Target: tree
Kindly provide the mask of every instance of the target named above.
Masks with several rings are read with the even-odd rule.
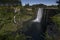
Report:
[[[25,4],[25,8],[26,6],[27,8],[31,6],[29,4]]]
[[[0,0],[0,3],[3,4],[14,5],[19,5],[17,4],[22,5],[21,2],[21,0]]]
[[[58,2],[57,0],[58,6],[59,11],[60,9],[60,0]]]
[[[58,3],[58,11],[60,14],[60,0],[56,2]]]

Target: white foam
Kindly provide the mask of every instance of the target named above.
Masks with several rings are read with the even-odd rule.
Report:
[[[36,19],[32,20],[34,22],[41,22],[43,12],[43,8],[39,8],[38,11]]]

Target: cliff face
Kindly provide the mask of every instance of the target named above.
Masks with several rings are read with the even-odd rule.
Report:
[[[59,13],[56,13],[57,11],[55,9],[50,9],[50,10],[49,9],[47,10],[47,14],[48,16],[47,17],[48,19],[46,20],[47,21],[47,29],[46,29],[47,34],[45,34],[47,36],[47,40],[49,39],[49,40],[55,40],[58,39],[59,40],[58,38],[60,37],[58,35],[59,35],[59,31],[58,31],[58,24],[52,20],[52,18],[55,15]],[[26,24],[24,26],[25,26],[25,28],[23,28],[26,35],[28,34],[29,35],[29,34],[32,34],[33,32],[37,32],[37,27],[39,29],[41,26],[40,23],[33,23],[33,22],[29,22],[30,21],[26,22]],[[43,23],[42,25],[43,25],[42,28],[41,28],[39,31],[40,32],[40,30],[43,31],[43,29],[45,29],[44,27],[46,24]],[[25,28],[27,28],[25,29]],[[34,29],[32,30],[32,29]],[[47,36],[47,35],[49,35]],[[50,36],[48,37],[48,36]],[[43,19],[44,20],[44,19]],[[44,24],[44,25],[43,25]],[[42,30],[41,30],[42,29]],[[30,35],[31,36],[31,35]],[[51,37],[51,38],[50,37]]]
[[[20,26],[18,26],[17,25],[13,23],[13,16],[14,16],[14,13],[12,12],[12,9],[10,13],[5,12],[5,9],[4,8],[0,9],[0,39],[3,39],[4,38],[8,40],[7,38],[9,37],[9,39],[12,39],[12,40],[15,39],[16,36],[18,36],[18,40],[19,40],[19,38],[20,38],[20,40],[24,38],[21,38],[22,36],[20,37],[21,34],[17,34],[20,33],[20,29],[17,29],[17,27],[20,27]],[[48,33],[46,35],[47,38],[46,38],[47,40],[60,40],[60,14],[54,12],[58,12],[53,10],[49,10],[49,16],[50,16],[49,20],[48,20],[49,25],[47,26],[47,31],[46,32]],[[26,20],[27,22],[24,22],[24,24],[23,24],[24,27],[23,27],[24,32],[28,30],[28,32],[33,32],[31,30],[38,32],[36,30],[38,30],[36,29],[36,26],[40,26],[39,23],[36,23],[35,24],[31,22],[30,22],[31,20],[29,19],[34,18],[32,16],[34,16],[34,14],[32,14],[32,16],[29,17],[29,16],[26,15],[23,15],[23,17],[21,17],[23,20]],[[25,13],[24,10],[23,13]],[[31,34],[31,33],[28,33],[28,34]],[[31,14],[32,12],[30,12]],[[56,14],[58,14],[57,16]],[[52,17],[53,15],[54,17]],[[28,22],[27,20],[29,20]],[[39,27],[37,27],[38,29]],[[27,20],[26,20],[27,17]],[[30,26],[28,27],[28,26]],[[10,35],[12,35],[10,36]],[[9,11],[9,10],[8,11]],[[28,13],[29,13],[29,12]],[[34,12],[33,12],[34,13]],[[47,12],[48,13],[48,12]],[[55,15],[55,16],[54,15]],[[17,18],[18,19],[18,18]],[[34,26],[35,26],[35,27]],[[32,29],[31,29],[32,28]],[[18,35],[19,35],[19,36]],[[10,38],[11,37],[11,38]]]

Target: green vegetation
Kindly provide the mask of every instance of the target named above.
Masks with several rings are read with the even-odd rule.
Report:
[[[57,23],[58,27],[60,28],[60,14],[58,14],[53,17],[53,21]],[[59,30],[60,30],[60,29],[59,29]]]
[[[33,13],[32,11],[27,11],[26,8],[25,10],[23,6],[21,9],[21,10],[20,14],[16,13],[16,14],[12,11],[11,10],[13,9],[10,8],[9,10],[8,7],[0,7],[0,40],[25,40],[25,36],[23,34],[19,35],[17,32],[16,34],[17,28],[18,27],[21,27],[16,25],[16,23],[15,25],[13,21],[14,19],[13,18],[15,14],[16,16],[17,21],[20,21],[17,19],[21,19],[23,20],[19,22],[23,22],[29,20],[34,16],[30,14],[34,14]],[[29,14],[28,15],[28,13],[29,13]]]
[[[24,22],[34,18],[35,14],[33,13],[36,11],[33,7],[33,9],[29,11],[29,10],[26,9],[28,8],[21,7],[21,9],[20,14],[16,13],[16,14],[14,14],[13,9],[15,7],[10,8],[10,9],[7,7],[0,7],[0,40],[25,40],[26,39],[24,34],[19,34],[15,31],[17,31],[19,27],[21,27],[21,25],[19,26],[18,27],[15,23],[14,25],[13,19],[14,15],[16,15],[16,17],[18,23],[20,18],[22,20],[20,22]],[[60,32],[60,14],[57,14],[59,15],[54,15],[56,16],[52,17],[52,20],[58,25],[58,29]],[[46,39],[48,40],[54,40],[54,37],[50,37],[48,35],[47,33],[47,37],[49,37],[49,38]]]
[[[35,10],[35,8],[44,7],[45,8],[45,7],[48,7],[49,8],[49,7],[43,4],[36,4],[31,6],[29,4],[26,4],[24,7],[22,6],[21,0],[19,1],[19,0],[0,0],[0,3],[2,3],[4,6],[0,6],[0,40],[26,40],[26,36],[24,34],[18,34],[18,32],[15,32],[21,28],[21,26],[24,26],[22,24],[17,25],[17,24],[14,24],[13,20],[15,19],[13,17],[14,17],[14,15],[16,15],[16,20],[18,23],[23,23],[24,22],[34,18],[35,14],[34,14],[36,10]],[[60,14],[53,16],[51,19],[57,24],[58,31],[60,32]],[[14,10],[13,9],[14,7],[20,8],[20,13],[16,13],[16,14],[13,12]],[[52,36],[52,37],[49,37],[48,33],[46,34],[46,38],[47,40],[54,40],[55,38]],[[58,11],[60,13],[60,3],[58,2],[58,6],[59,8]],[[55,39],[60,40],[59,37],[57,36],[57,38]],[[56,8],[57,6],[51,6],[51,7]],[[8,4],[8,6],[6,6],[6,3]],[[17,7],[17,5],[20,5]],[[32,9],[32,10],[29,10],[29,9]],[[16,5],[13,4],[15,3]],[[9,4],[11,4],[10,6]],[[11,5],[13,5],[11,6]],[[15,6],[13,7],[13,6]],[[17,4],[16,3],[17,3]]]
[[[46,31],[46,39],[49,40],[60,40],[60,35],[59,37],[60,29],[60,14],[58,14],[50,18],[54,21],[52,22],[55,22],[57,26],[56,25],[57,33],[59,33],[55,36],[53,35],[51,36],[50,37]],[[54,31],[56,31],[55,29]]]

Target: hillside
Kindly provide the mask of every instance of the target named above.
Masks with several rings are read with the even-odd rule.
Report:
[[[14,23],[14,21],[13,21],[14,19],[13,19],[14,15],[16,15],[16,18],[18,23],[23,22],[30,20],[34,18],[35,14],[34,14],[36,10],[33,9],[34,10],[28,11],[26,10],[26,8],[24,9],[24,7],[22,7],[22,11],[21,11],[21,14],[18,15],[17,13],[16,14],[11,10],[10,12],[9,9],[7,10],[7,7],[0,7],[0,40],[25,40],[25,35],[24,34],[18,34],[18,32],[16,32],[20,28],[21,25],[23,26],[22,24],[20,25],[20,24],[18,25]],[[57,29],[58,29],[58,35],[60,30],[60,14],[55,15],[55,16],[51,17],[52,20],[57,24]],[[50,36],[48,34],[46,34],[47,35],[47,38],[46,38],[47,40],[54,40],[54,39],[60,40],[60,36],[57,35],[56,37],[53,35],[53,36]],[[18,20],[21,19],[21,21]],[[28,13],[29,13],[29,14]],[[19,22],[18,21],[19,21]],[[55,31],[55,30],[54,31]],[[53,36],[54,36],[54,37]]]

